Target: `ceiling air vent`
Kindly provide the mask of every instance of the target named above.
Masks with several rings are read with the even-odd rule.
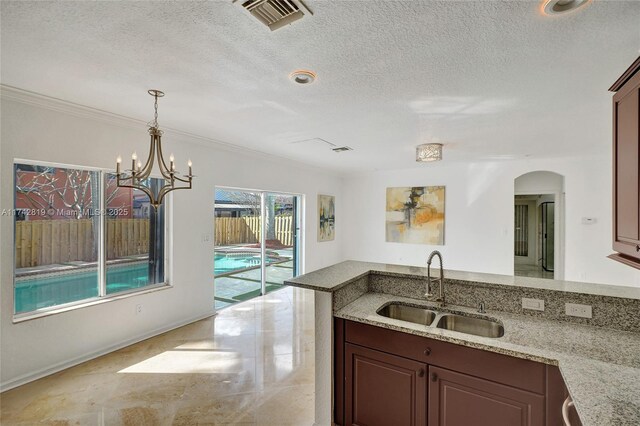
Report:
[[[354,149],[352,148],[347,146],[344,146],[340,147],[332,148],[333,151],[337,153],[348,151],[350,151]]]
[[[256,18],[265,25],[267,25],[272,32],[302,18],[306,15],[311,15],[310,10],[299,0],[249,0],[242,3],[241,6],[252,14]]]

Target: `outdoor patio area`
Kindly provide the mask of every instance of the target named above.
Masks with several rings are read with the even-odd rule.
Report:
[[[261,273],[259,249],[242,245],[234,246],[223,246],[215,248],[214,264],[215,306],[217,310],[261,295]],[[267,249],[266,283],[266,293],[282,288],[284,280],[291,278],[294,272],[293,257],[293,248]]]

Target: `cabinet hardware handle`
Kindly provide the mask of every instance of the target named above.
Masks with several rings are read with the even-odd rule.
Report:
[[[424,351],[424,355],[427,356],[429,356],[431,353],[431,348],[427,347]]]
[[[640,252],[640,245],[636,245],[636,251],[639,252]]]
[[[569,408],[573,406],[574,404],[573,400],[572,400],[571,396],[568,396],[563,403],[562,408],[562,413],[564,424],[566,426],[571,426],[571,424],[569,418]]]
[[[425,370],[423,369],[419,369],[418,372],[418,377],[424,377],[425,373]]]
[[[436,373],[432,373],[431,375],[431,379],[434,383],[435,382],[438,380],[438,377]]]

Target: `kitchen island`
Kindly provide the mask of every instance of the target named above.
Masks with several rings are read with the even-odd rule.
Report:
[[[316,425],[330,425],[334,420],[334,318],[367,325],[557,367],[572,398],[583,425],[640,425],[640,334],[640,289],[636,288],[453,271],[445,271],[445,293],[449,301],[444,309],[425,300],[426,268],[348,261],[289,280],[286,284],[316,291]],[[504,328],[504,336],[496,338],[478,336],[382,316],[377,313],[380,308],[392,302],[438,310],[453,311],[467,315],[476,315],[477,303],[484,303],[487,317],[500,322]],[[564,303],[578,303],[593,306],[593,316],[589,319],[566,316],[564,312]],[[545,301],[545,311],[523,310],[521,302],[523,297]]]

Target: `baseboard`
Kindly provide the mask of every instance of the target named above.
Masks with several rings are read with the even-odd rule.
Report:
[[[131,345],[158,335],[195,322],[214,316],[215,312],[208,313],[170,324],[124,341],[104,348],[75,358],[37,371],[33,373],[26,374],[10,380],[0,383],[0,393],[50,375],[85,362],[99,357]]]

